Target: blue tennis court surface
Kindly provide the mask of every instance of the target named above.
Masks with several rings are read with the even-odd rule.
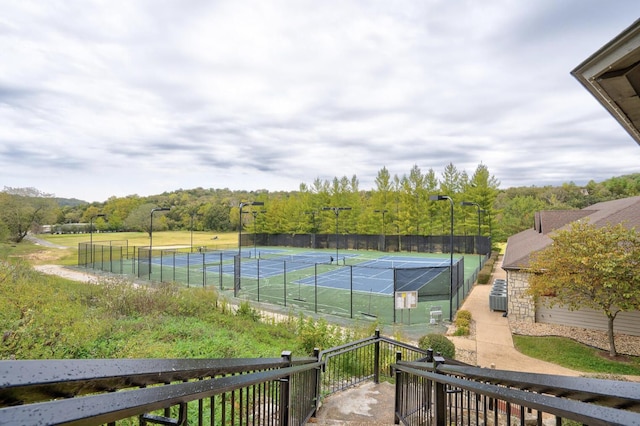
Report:
[[[259,278],[270,278],[275,276],[282,275],[285,271],[290,272],[308,269],[313,272],[316,264],[336,264],[335,255],[325,252],[312,251],[292,254],[290,251],[275,249],[262,249],[258,251],[259,257],[259,261],[253,257],[250,261],[243,257],[241,265],[241,276],[250,279],[257,279],[259,269]],[[223,273],[228,274],[234,274],[234,267],[233,263],[223,264]],[[344,258],[357,257],[353,254],[347,254],[340,257],[342,263]]]
[[[221,262],[230,261],[239,253],[236,251],[224,250],[226,251],[216,251],[202,252],[184,253],[178,252],[171,254],[164,253],[162,257],[155,257],[151,260],[154,265],[175,265],[177,267],[196,267],[204,265],[217,264]]]
[[[450,260],[446,259],[418,257],[394,256],[384,256],[379,258],[366,261],[361,263],[357,263],[358,266],[367,266],[392,269],[395,268],[413,268],[436,267],[448,267],[450,264]]]
[[[246,260],[242,261],[241,266],[241,276],[250,279],[257,279],[259,270],[259,278],[270,278],[275,276],[282,275],[285,271],[285,264],[282,259],[260,259],[259,262],[255,260],[248,261]],[[314,263],[304,262],[298,262],[288,261],[286,264],[286,271],[289,272],[297,271],[309,268],[313,271]],[[234,274],[234,263],[228,263],[222,265],[222,272],[225,274]]]
[[[265,279],[308,269],[308,277],[292,281],[296,284],[375,293],[382,294],[392,294],[394,290],[394,269],[402,269],[403,279],[395,291],[408,291],[417,290],[442,272],[442,268],[449,267],[449,259],[387,255],[373,259],[362,259],[352,253],[339,254],[340,259],[336,261],[335,254],[327,251],[312,251],[292,253],[286,250],[263,248],[255,251],[244,249],[241,263],[241,277],[249,279]],[[222,265],[222,274],[234,275],[235,269],[233,258],[239,253],[234,250],[197,253],[176,253],[172,256],[166,256],[162,259],[153,258],[154,265],[174,265],[178,267],[205,268],[207,272],[217,273]],[[318,272],[316,277],[316,265],[324,265],[323,270]],[[257,252],[260,258],[254,258]]]
[[[350,290],[350,281],[353,286],[353,291],[378,293],[383,294],[392,294],[393,290],[393,269],[353,268],[353,276],[350,269],[343,267],[317,275],[317,285],[321,287],[325,287]],[[309,277],[296,282],[304,285],[315,286],[316,280],[314,277]]]
[[[439,259],[411,258],[400,256],[386,256],[379,259],[362,262],[355,265],[351,268],[340,268],[317,275],[317,286],[365,292],[384,294],[392,294],[394,290],[394,268],[403,269],[414,269],[409,280],[402,284],[396,291],[416,291],[426,283],[442,273],[442,269],[424,269],[432,267],[448,267],[450,262]],[[298,283],[312,286],[316,285],[316,278],[310,277],[297,281]]]

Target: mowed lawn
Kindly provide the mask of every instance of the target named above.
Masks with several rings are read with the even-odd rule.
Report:
[[[148,232],[113,232],[101,233],[95,232],[91,235],[87,233],[77,234],[39,234],[34,236],[63,249],[31,244],[27,240],[21,243],[8,246],[5,249],[9,255],[20,253],[22,255],[32,253],[29,257],[30,262],[34,264],[53,263],[64,265],[76,265],[78,244],[91,241],[95,243],[126,240],[129,247],[138,246],[148,246],[150,242]],[[205,246],[211,249],[222,249],[237,248],[238,234],[234,232],[222,233],[194,231],[192,235],[191,231],[154,231],[153,236],[153,246],[157,248],[182,246],[188,248],[193,240],[193,247]]]

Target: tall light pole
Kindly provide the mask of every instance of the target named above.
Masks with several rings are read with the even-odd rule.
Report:
[[[385,229],[385,214],[389,211],[385,209],[381,209],[383,210],[374,210],[374,212],[383,214],[382,215],[382,228],[383,246],[383,250],[384,252],[386,248]]]
[[[239,205],[239,238],[238,243],[239,247],[238,256],[238,261],[237,282],[235,286],[237,292],[240,288],[241,282],[240,284],[241,278],[241,256],[242,250],[241,252],[242,242],[242,221],[243,223],[242,217],[243,211],[242,211],[245,206],[263,206],[265,202],[254,201],[252,202],[241,202]]]
[[[480,246],[481,228],[481,224],[480,215],[481,211],[480,206],[478,203],[474,202],[462,201],[461,204],[463,206],[475,206],[477,209],[478,227],[478,231],[476,243],[476,249],[478,253],[479,259],[479,264],[478,269],[479,271],[482,266],[482,256],[480,252]]]
[[[454,282],[453,275],[453,249],[454,223],[454,203],[451,197],[444,195],[433,195],[428,198],[433,201],[449,200],[450,204],[450,277],[449,300],[449,321],[452,321],[453,316],[452,299],[453,286]]]
[[[160,208],[155,208],[151,209],[150,216],[150,230],[149,234],[150,234],[149,256],[149,280],[151,280],[152,266],[152,250],[153,228],[153,216],[154,212],[159,211],[169,211],[170,209],[171,208],[163,207],[158,207]]]
[[[324,207],[321,209],[326,211],[329,210],[334,212],[336,219],[335,233],[336,239],[336,265],[338,265],[338,257],[339,253],[338,251],[339,247],[338,236],[338,228],[339,230],[338,224],[339,212],[342,211],[351,210],[351,207]]]
[[[90,246],[91,254],[90,258],[93,269],[93,246],[92,242],[93,226],[93,219],[99,217],[106,217],[106,215],[104,214],[97,214],[95,215],[90,217]]]

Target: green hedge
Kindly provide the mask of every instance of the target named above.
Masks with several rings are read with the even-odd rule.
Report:
[[[418,342],[418,346],[423,349],[433,349],[434,354],[439,353],[446,358],[450,358],[451,359],[455,358],[455,344],[446,337],[440,334],[434,334],[428,334],[420,338]]]

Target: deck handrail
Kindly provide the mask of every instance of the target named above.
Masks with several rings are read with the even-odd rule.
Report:
[[[396,422],[406,424],[508,424],[514,419],[524,424],[525,419],[533,415],[538,425],[545,416],[573,420],[591,425],[640,424],[640,383],[578,377],[570,377],[490,369],[470,366],[383,336],[377,331],[374,336],[322,351],[315,350],[312,357],[293,357],[285,350],[279,358],[206,359],[164,359],[16,360],[0,361],[0,425],[71,424],[115,424],[117,420],[138,417],[141,424],[183,425],[197,417],[197,424],[254,424],[284,426],[305,424],[316,412],[321,398],[368,380],[378,382],[382,375],[396,384],[395,410]]]
[[[477,367],[448,365],[441,362],[411,362],[399,361],[392,366],[396,372],[396,423],[414,424],[414,420],[428,418],[436,425],[456,423],[462,419],[475,424],[493,418],[494,423],[510,424],[514,417],[524,425],[525,417],[535,411],[539,425],[544,416],[554,416],[556,420],[567,419],[591,425],[623,425],[640,424],[640,384],[632,382],[541,374],[489,369]]]

